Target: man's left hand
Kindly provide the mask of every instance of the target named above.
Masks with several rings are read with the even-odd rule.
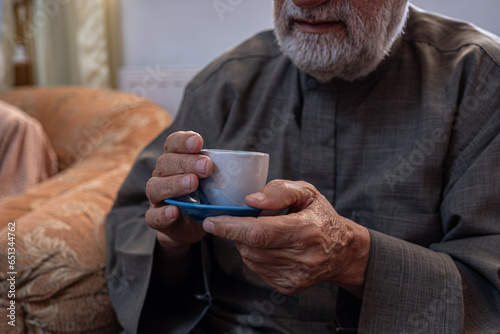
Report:
[[[289,207],[288,214],[279,216],[263,216],[256,218],[223,216],[207,218],[203,224],[205,231],[220,237],[235,241],[244,263],[270,286],[287,295],[292,295],[309,288],[322,281],[327,281],[345,289],[362,298],[370,245],[370,237],[367,229],[339,215],[325,197],[311,184],[300,181],[296,182],[281,180],[276,180],[267,184],[260,192],[247,196],[246,201],[247,205],[266,210],[275,210]]]

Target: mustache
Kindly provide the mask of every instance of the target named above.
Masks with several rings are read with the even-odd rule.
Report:
[[[291,2],[286,2],[282,9],[282,13],[290,27],[292,25],[294,20],[313,22],[341,22],[348,23],[352,18],[352,11],[349,3],[341,2],[334,2],[324,3],[326,5],[315,8],[301,8],[296,6]]]

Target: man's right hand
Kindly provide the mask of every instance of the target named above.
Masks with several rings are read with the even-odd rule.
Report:
[[[186,216],[181,215],[177,207],[165,204],[164,200],[170,198],[181,196],[194,192],[197,188],[199,182],[198,178],[208,177],[212,173],[213,165],[209,158],[198,154],[203,146],[203,138],[195,132],[177,132],[170,135],[165,141],[164,152],[157,161],[152,177],[147,183],[146,192],[150,202],[150,208],[146,213],[146,221],[149,226],[157,231],[157,239],[164,249],[178,250],[182,253],[190,248],[190,245],[201,240],[205,233],[201,224]]]

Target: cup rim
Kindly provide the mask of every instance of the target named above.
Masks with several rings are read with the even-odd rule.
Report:
[[[200,152],[200,153],[205,152],[212,152],[222,154],[228,154],[247,155],[267,156],[270,155],[267,153],[251,151],[232,150],[222,149],[202,149]]]

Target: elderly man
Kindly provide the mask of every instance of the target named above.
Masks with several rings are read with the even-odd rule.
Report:
[[[274,0],[275,31],[257,35],[215,61],[189,84],[177,121],[142,153],[122,188],[116,204],[108,218],[108,285],[118,317],[127,332],[168,333],[206,332],[219,333],[497,333],[500,327],[500,93],[500,39],[473,26],[421,11],[404,0]],[[260,191],[245,198],[249,206],[270,210],[289,208],[285,214],[255,218],[211,217],[200,224],[179,213],[178,207],[166,205],[163,200],[193,192],[199,179],[209,175],[214,167],[208,158],[197,154],[203,147],[262,151],[270,154],[269,183]]]

